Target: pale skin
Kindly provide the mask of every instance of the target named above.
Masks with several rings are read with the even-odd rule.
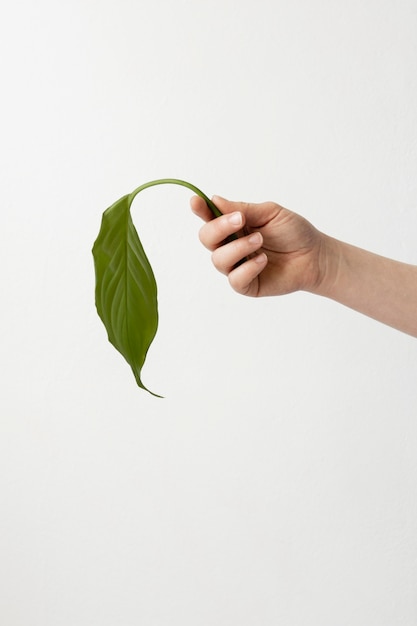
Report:
[[[217,270],[228,276],[231,287],[240,294],[255,297],[282,295],[301,290],[329,298],[405,333],[417,337],[417,267],[381,256],[335,239],[321,232],[301,216],[273,202],[267,202],[259,204],[232,202],[216,196],[212,199],[223,215],[215,219],[203,199],[196,196],[191,199],[191,209],[205,222],[200,231],[200,240],[205,247],[212,252],[212,261]],[[232,234],[239,234],[236,240],[226,241]]]

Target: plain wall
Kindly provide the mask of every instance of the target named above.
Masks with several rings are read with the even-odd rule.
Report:
[[[330,301],[302,293],[256,301],[236,295],[211,265],[209,254],[198,241],[199,220],[189,211],[189,192],[179,187],[149,189],[134,201],[133,218],[157,276],[161,325],[143,372],[144,383],[166,398],[158,400],[137,388],[129,367],[109,343],[94,306],[94,274],[91,250],[105,208],[140,184],[161,176],[187,179],[208,194],[253,201],[274,200],[304,215],[323,231],[354,244],[409,263],[417,263],[417,4],[415,0],[201,0],[116,0],[29,1],[3,2],[0,23],[1,80],[0,157],[2,185],[0,243],[1,290],[0,495],[0,622],[6,626],[388,626],[417,624],[417,341]]]

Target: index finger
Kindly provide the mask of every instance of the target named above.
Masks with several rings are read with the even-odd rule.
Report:
[[[204,221],[207,222],[213,219],[214,217],[213,213],[208,206],[204,199],[198,196],[193,196],[190,201],[191,208],[194,213]]]

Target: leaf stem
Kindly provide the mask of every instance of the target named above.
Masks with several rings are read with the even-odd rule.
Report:
[[[189,189],[204,200],[216,218],[222,215],[221,211],[217,208],[215,204],[199,189],[195,186],[185,181],[177,179],[166,178],[164,179],[159,179],[152,181],[146,183],[140,186],[131,193],[129,199],[131,203],[134,198],[138,193],[147,188],[158,185],[163,184],[174,184],[183,186]]]

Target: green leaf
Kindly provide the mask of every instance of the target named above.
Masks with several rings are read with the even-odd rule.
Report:
[[[175,179],[161,179],[141,185],[132,193],[123,197],[107,209],[103,214],[100,231],[93,247],[96,281],[95,297],[97,311],[106,328],[109,340],[131,366],[138,386],[148,391],[141,379],[141,373],[148,350],[156,334],[158,322],[157,287],[153,272],[131,218],[130,208],[135,196],[145,188],[160,184],[171,183],[185,186],[204,199],[216,217],[222,214],[209,198],[198,189],[189,183]]]
[[[100,231],[93,248],[96,277],[96,303],[97,311],[107,330],[109,340],[131,366],[137,383],[141,388],[146,389],[141,379],[141,372],[147,353],[156,333],[158,325],[157,286],[153,272],[131,218],[130,209],[132,199],[129,195],[123,197],[104,212]]]

